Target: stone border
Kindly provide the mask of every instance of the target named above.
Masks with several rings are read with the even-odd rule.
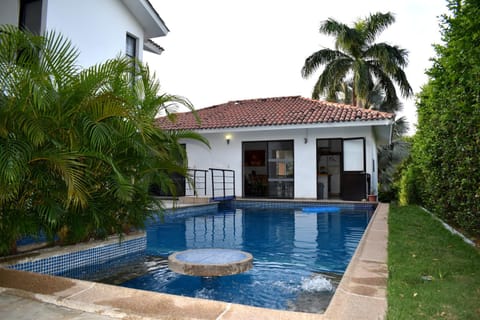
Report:
[[[200,248],[176,252],[172,254],[168,257],[168,265],[169,269],[177,273],[188,275],[207,277],[214,277],[238,274],[245,272],[252,268],[253,264],[253,257],[250,253],[238,250],[218,248]]]
[[[439,217],[431,212],[427,209],[423,207],[419,207],[433,218],[438,221],[442,224],[444,228],[453,234],[458,236],[466,243],[474,247],[476,247],[477,246],[474,241],[473,241],[466,236],[462,233],[451,226],[445,222]]]
[[[331,319],[385,319],[387,308],[387,293],[388,267],[387,262],[388,254],[387,250],[388,242],[388,217],[389,205],[380,203],[365,232],[329,305],[325,313],[326,318]]]

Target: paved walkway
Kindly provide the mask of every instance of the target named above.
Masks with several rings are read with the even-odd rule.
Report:
[[[30,320],[34,319],[39,320],[67,319],[72,320],[109,320],[114,318],[93,313],[58,306],[54,304],[38,301],[34,299],[24,297],[10,293],[4,290],[0,290],[0,319]]]

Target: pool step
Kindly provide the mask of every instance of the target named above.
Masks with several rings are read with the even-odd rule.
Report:
[[[178,202],[180,204],[204,204],[209,203],[209,199],[208,197],[190,196],[185,196],[183,197],[179,197]]]

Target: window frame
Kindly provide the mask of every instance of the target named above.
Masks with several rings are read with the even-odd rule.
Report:
[[[19,12],[18,25],[21,30],[27,30],[32,33],[38,35],[42,34],[43,26],[43,7],[44,3],[43,0],[20,0],[19,5]],[[38,15],[36,23],[35,28],[32,28],[32,26],[27,26],[31,23],[31,19],[32,18],[28,19],[27,14],[28,10],[27,9],[28,5],[30,5],[33,3],[39,3],[40,12],[35,12],[35,15]]]
[[[130,58],[134,59],[138,59],[138,37],[136,37],[133,35],[127,32],[126,35],[126,44],[125,55]],[[130,52],[129,48],[133,48],[133,52]],[[133,46],[129,45],[132,44],[129,42],[133,42]]]

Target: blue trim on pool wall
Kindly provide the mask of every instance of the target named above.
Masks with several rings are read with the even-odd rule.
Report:
[[[253,208],[251,207],[260,208],[275,208],[296,209],[300,209],[304,207],[311,207],[334,206],[343,209],[364,209],[375,210],[378,204],[369,202],[347,203],[333,203],[335,202],[322,203],[311,201],[293,201],[257,200],[238,200],[238,199],[234,202],[236,208]]]
[[[138,238],[95,247],[84,250],[57,255],[42,259],[18,263],[13,265],[7,266],[7,268],[16,270],[33,272],[52,275],[59,275],[66,271],[84,266],[103,263],[117,258],[146,250],[146,237],[144,236]]]
[[[167,221],[174,218],[187,218],[192,216],[210,214],[215,214],[218,210],[218,203],[208,203],[210,204],[199,205],[195,205],[183,207],[178,207],[170,209],[165,209],[162,216],[153,218],[147,221],[146,223],[147,227],[149,224],[162,222]]]

